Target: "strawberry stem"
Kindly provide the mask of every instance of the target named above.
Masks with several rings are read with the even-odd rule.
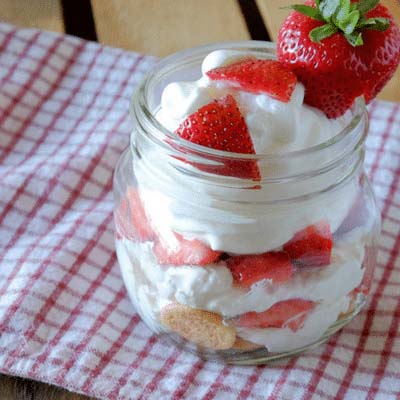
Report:
[[[361,0],[352,3],[351,0],[320,0],[315,2],[317,7],[297,4],[288,7],[309,17],[317,20],[325,22],[325,24],[311,30],[309,36],[311,40],[318,43],[324,39],[338,32],[343,33],[345,37],[353,47],[363,45],[362,32],[363,29],[371,29],[379,31],[384,31],[389,28],[390,22],[389,18],[366,18],[365,14],[374,9],[378,4],[380,0]]]

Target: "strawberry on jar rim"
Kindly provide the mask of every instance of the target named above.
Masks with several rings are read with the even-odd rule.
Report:
[[[371,101],[391,78],[400,62],[400,31],[388,9],[376,0],[362,0],[358,1],[342,0],[307,1],[305,5],[294,5],[290,7],[294,9],[285,20],[280,29],[277,44],[278,59],[293,70],[305,87],[305,102],[309,105],[319,108],[330,118],[339,117],[351,107],[356,97],[363,95],[367,102]]]
[[[275,60],[271,60],[257,59],[253,57],[248,57],[236,62],[207,71],[206,74],[211,80],[216,80],[227,81],[236,84],[241,90],[256,93],[265,93],[274,98],[285,103],[289,101],[297,83],[297,77],[291,70]]]

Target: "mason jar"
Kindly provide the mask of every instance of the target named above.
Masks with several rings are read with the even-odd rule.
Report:
[[[237,50],[260,58],[275,59],[275,49],[272,43],[252,41],[209,45],[178,53],[161,61],[151,70],[135,92],[131,106],[133,129],[129,147],[122,155],[116,167],[114,180],[116,249],[124,282],[135,309],[152,331],[207,359],[217,359],[236,364],[256,364],[300,353],[325,341],[358,314],[368,299],[375,265],[380,219],[373,194],[364,169],[365,140],[368,129],[368,117],[363,99],[357,99],[350,111],[347,125],[330,140],[302,150],[272,154],[239,154],[210,149],[184,140],[161,125],[156,118],[163,89],[171,82],[199,79],[201,72],[201,62],[207,54],[216,49]],[[261,178],[256,180],[229,174],[231,166],[246,168],[257,165]]]

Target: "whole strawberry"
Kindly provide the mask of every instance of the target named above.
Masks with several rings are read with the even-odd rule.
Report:
[[[305,103],[320,109],[330,118],[338,117],[351,107],[356,97],[363,95],[368,103],[376,96],[393,75],[400,61],[400,31],[389,11],[376,0],[361,0],[357,2],[348,0],[321,0],[307,2],[303,5],[295,5],[291,7],[295,10],[286,18],[279,32],[277,50],[279,60],[294,70],[298,78],[305,86]]]

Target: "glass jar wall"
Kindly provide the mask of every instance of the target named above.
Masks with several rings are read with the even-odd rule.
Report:
[[[354,317],[366,302],[370,289],[376,255],[376,239],[379,229],[379,217],[372,192],[364,172],[364,143],[368,127],[366,110],[362,100],[358,100],[353,107],[347,126],[330,140],[308,149],[279,154],[236,154],[210,149],[182,140],[160,124],[154,116],[159,109],[162,90],[170,82],[195,79],[201,75],[201,61],[210,51],[222,47],[241,51],[263,58],[275,58],[272,44],[261,42],[240,42],[202,47],[174,55],[160,62],[136,91],[132,103],[134,126],[130,146],[121,157],[116,169],[114,185],[115,203],[116,248],[121,271],[129,294],[136,309],[151,330],[206,358],[220,359],[233,363],[254,364],[298,353],[324,341]],[[255,168],[261,172],[259,178],[229,173],[233,170],[250,170]]]

